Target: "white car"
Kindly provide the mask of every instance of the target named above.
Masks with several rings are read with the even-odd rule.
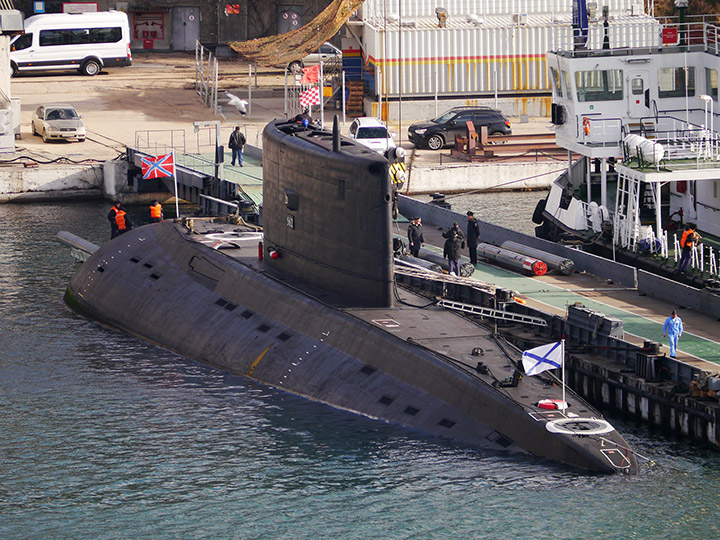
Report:
[[[359,117],[352,122],[349,129],[349,137],[383,155],[387,150],[396,146],[392,137],[384,123],[376,118],[370,117]]]
[[[319,64],[321,60],[325,70],[329,71],[334,69],[339,70],[342,66],[342,51],[330,43],[326,42],[320,46],[318,51],[309,54],[298,61],[293,61],[288,64],[288,70],[293,73],[300,73],[303,67],[308,67]]]
[[[60,140],[75,139],[81,142],[85,140],[86,134],[85,127],[80,117],[72,105],[66,104],[49,104],[39,106],[33,114],[31,124],[33,135],[41,135],[45,143],[51,140]]]

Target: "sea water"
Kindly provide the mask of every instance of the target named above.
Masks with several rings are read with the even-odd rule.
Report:
[[[62,302],[64,290],[75,269],[68,248],[55,242],[57,230],[68,230],[98,244],[109,238],[108,203],[88,202],[62,204],[0,205],[0,540],[208,539],[674,539],[720,539],[720,452],[673,439],[617,418],[610,418],[644,459],[636,477],[588,475],[538,459],[479,450],[347,413],[230,375],[76,316]],[[145,220],[144,210],[130,212],[136,223]]]

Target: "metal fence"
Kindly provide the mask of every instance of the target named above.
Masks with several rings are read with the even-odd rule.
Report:
[[[219,66],[217,58],[211,52],[201,45],[199,41],[196,41],[195,54],[195,65],[196,69],[195,78],[195,89],[206,105],[212,109],[216,114],[219,113],[218,102],[218,82]]]

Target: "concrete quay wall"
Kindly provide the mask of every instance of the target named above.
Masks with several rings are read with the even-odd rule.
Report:
[[[464,163],[448,157],[449,163],[440,163],[436,165],[412,165],[405,190],[407,194],[424,194],[438,191],[443,193],[478,190],[549,189],[553,181],[563,169],[563,164],[556,161],[551,162],[493,163]]]
[[[566,373],[568,377],[568,385],[592,403],[607,407],[616,412],[682,437],[718,447],[720,443],[718,436],[718,421],[720,417],[720,406],[717,400],[703,401],[691,397],[686,393],[675,392],[676,383],[671,381],[661,382],[649,381],[627,371],[626,366],[621,364],[607,363],[607,359],[600,359],[596,362],[585,360],[569,355],[566,364]]]
[[[46,166],[36,167],[26,167],[18,165],[3,168],[0,174],[0,203],[11,202],[32,202],[44,200],[52,200],[69,199],[81,197],[97,197],[101,195],[104,178],[103,164],[79,165],[55,164],[51,167]]]

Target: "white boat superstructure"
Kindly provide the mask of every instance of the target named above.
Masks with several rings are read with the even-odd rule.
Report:
[[[720,125],[715,119],[718,112],[718,72],[720,68],[720,28],[704,23],[656,27],[652,46],[628,48],[585,49],[547,52],[547,57],[553,88],[552,116],[557,144],[569,151],[568,171],[556,180],[545,204],[545,216],[568,231],[589,234],[612,230],[613,245],[633,251],[644,248],[667,257],[673,242],[666,233],[681,223],[694,223],[706,234],[720,237],[720,136],[716,130]],[[707,254],[708,261],[715,259],[714,254]],[[573,161],[572,154],[583,156]]]

